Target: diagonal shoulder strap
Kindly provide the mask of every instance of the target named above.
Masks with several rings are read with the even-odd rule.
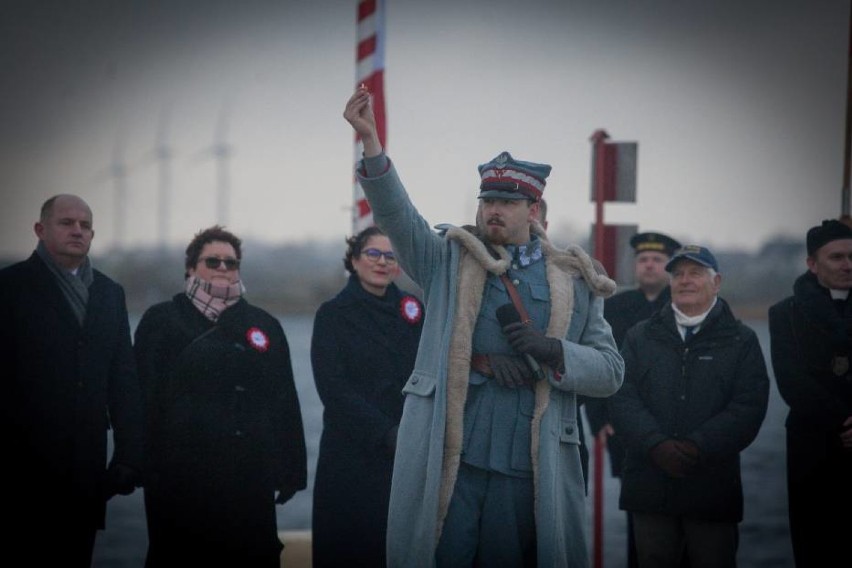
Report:
[[[499,276],[504,284],[511,299],[521,318],[521,322],[527,326],[532,321],[523,304],[518,291],[505,272]]]
[[[516,288],[509,278],[505,271],[500,276],[501,281],[503,282],[505,286],[513,304],[520,315],[522,323],[526,325],[530,324],[531,320],[528,313],[525,308],[518,292]],[[486,240],[482,239],[482,241],[486,249],[494,259],[498,259],[501,257]]]

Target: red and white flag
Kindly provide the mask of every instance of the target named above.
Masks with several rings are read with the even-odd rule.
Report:
[[[383,147],[387,148],[386,131],[386,121],[384,91],[384,55],[385,33],[384,27],[385,19],[385,0],[359,0],[357,16],[356,77],[356,87],[362,84],[366,85],[372,96],[373,111],[375,115],[379,139]],[[372,212],[357,178],[354,179],[352,226],[353,235],[374,224]],[[354,164],[362,158],[363,144],[356,134]]]

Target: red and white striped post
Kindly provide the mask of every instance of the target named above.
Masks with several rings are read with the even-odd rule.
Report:
[[[372,96],[372,103],[380,142],[385,149],[387,147],[384,87],[385,0],[359,0],[357,14],[356,77],[356,87],[365,84]],[[374,224],[372,212],[357,178],[353,178],[353,192],[352,235]],[[354,153],[355,165],[361,159],[364,147],[356,134]]]

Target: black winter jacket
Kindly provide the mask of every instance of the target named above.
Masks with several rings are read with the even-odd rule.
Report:
[[[755,333],[734,318],[727,304],[720,298],[697,333],[686,342],[681,340],[670,303],[649,319],[633,327],[628,333],[622,352],[625,362],[625,379],[622,388],[610,399],[615,428],[624,436],[627,448],[619,507],[627,511],[675,515],[714,521],[741,521],[743,510],[739,455],[756,437],[766,412],[768,401],[768,378],[764,358]],[[689,477],[675,479],[669,476],[650,460],[649,450],[668,438],[691,440],[699,447],[700,465]]]

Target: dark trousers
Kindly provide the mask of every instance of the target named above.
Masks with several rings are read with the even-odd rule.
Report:
[[[797,475],[788,468],[788,492],[790,529],[796,568],[837,566],[840,558],[849,559],[850,541],[852,537],[852,450],[832,455],[818,466],[813,467],[809,475]]]
[[[52,566],[74,568],[91,568],[93,553],[97,529],[91,520],[74,514],[73,503],[63,504],[60,499],[48,505],[42,501],[41,506],[35,505],[31,509],[19,512],[15,517],[15,522],[3,529],[0,542],[3,552],[4,566]],[[10,564],[10,559],[16,560]]]
[[[536,543],[534,513],[534,496],[533,479],[513,477],[487,471],[461,463],[458,475],[436,554],[436,564],[439,568],[456,567],[536,567]]]
[[[680,516],[663,515],[633,512],[633,517],[638,563],[639,568],[678,568],[682,565],[683,557],[687,557],[692,568],[734,568],[736,564],[736,553],[738,545],[738,528],[736,522],[716,522],[691,519]]]

